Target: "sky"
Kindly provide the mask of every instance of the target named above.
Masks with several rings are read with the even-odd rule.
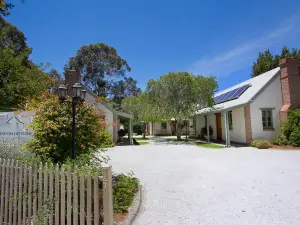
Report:
[[[300,0],[290,0],[286,2],[279,0],[213,0],[208,1],[194,0],[108,0],[25,0],[23,4],[20,0],[12,0],[15,6],[7,20],[13,24],[26,35],[29,46],[33,48],[31,59],[36,63],[51,63],[52,67],[62,72],[64,66],[70,57],[75,55],[80,46],[100,42],[105,43],[115,48],[120,56],[128,62],[132,69],[127,75],[132,77],[138,81],[138,86],[144,89],[149,79],[156,79],[169,72],[185,71],[206,76],[216,76],[220,91],[250,78],[251,68],[259,52],[269,48],[274,53],[279,53],[283,45],[292,48],[300,48]]]

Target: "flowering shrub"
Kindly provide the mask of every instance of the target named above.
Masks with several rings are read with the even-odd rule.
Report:
[[[100,140],[101,144],[100,147],[103,148],[114,147],[114,146],[112,142],[112,138],[110,134],[105,130],[103,128],[103,130],[100,135]]]
[[[39,99],[32,101],[28,104],[28,109],[35,112],[32,125],[31,126],[34,131],[34,137],[26,143],[27,150],[40,156],[42,161],[46,161],[50,158],[53,163],[63,163],[71,158],[72,140],[72,109],[70,99],[62,102],[55,95],[44,93]],[[87,103],[84,102],[77,105],[76,120],[76,156],[79,156],[83,154],[94,154],[101,146],[101,134],[103,131],[102,124],[103,120],[93,107]]]
[[[113,175],[114,184],[113,187],[113,195],[114,211],[117,212],[127,212],[129,208],[132,204],[134,200],[135,195],[138,191],[139,187],[139,179],[135,178],[133,173],[130,173],[126,175],[124,174],[120,174],[115,177],[115,179]]]

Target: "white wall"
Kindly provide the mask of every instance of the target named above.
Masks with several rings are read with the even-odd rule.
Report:
[[[211,137],[212,139],[216,139],[217,135],[216,124],[216,118],[215,114],[210,114],[207,116],[208,120],[208,125],[212,127],[213,131],[213,133]]]
[[[86,102],[89,102],[91,104],[96,104],[97,107],[100,112],[101,110],[101,114],[104,114],[105,116],[106,129],[108,133],[112,136],[112,142],[113,140],[113,112],[104,105],[100,103],[96,103],[95,101],[95,97],[93,96],[89,93],[87,93],[86,96]]]
[[[196,128],[197,138],[201,133],[201,129],[206,126],[205,121],[205,116],[203,115],[198,115],[196,118]],[[214,139],[216,139],[216,118],[215,114],[209,114],[208,116],[207,114],[208,122],[208,126],[211,126],[213,130],[213,133],[211,137],[209,138]]]
[[[276,135],[280,130],[280,118],[279,113],[282,106],[282,99],[281,90],[280,77],[278,74],[275,79],[254,99],[250,106],[251,119],[252,133],[252,140],[260,139],[273,140],[276,136]],[[273,123],[275,130],[273,131],[264,131],[262,124],[262,113],[260,108],[275,108],[272,112],[273,118]]]
[[[236,108],[232,110],[232,119],[233,129],[231,130],[229,130],[230,136],[230,141],[232,141],[242,143],[246,143],[245,121],[244,114],[244,107],[240,107],[242,108]],[[225,140],[225,124],[224,115],[222,112],[222,118],[221,116],[222,124],[222,140]]]
[[[172,133],[171,128],[171,124],[170,126],[171,121],[166,122],[167,124],[167,129],[163,130],[161,128],[161,122],[155,122],[151,123],[153,124],[153,135],[171,135]]]
[[[205,128],[205,119],[204,115],[197,115],[196,118],[196,137],[197,137],[201,134],[201,130],[204,126]]]

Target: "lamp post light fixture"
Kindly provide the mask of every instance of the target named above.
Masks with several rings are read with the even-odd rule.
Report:
[[[84,101],[86,96],[86,92],[81,86],[79,83],[75,83],[72,88],[72,102],[71,100],[72,106],[72,159],[75,160],[76,156],[75,148],[76,142],[76,106],[79,102],[83,102]],[[67,89],[65,85],[60,85],[58,89],[58,95],[59,99],[64,100],[67,98]]]

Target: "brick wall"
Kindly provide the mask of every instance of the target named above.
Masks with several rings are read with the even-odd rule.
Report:
[[[71,96],[72,96],[72,86],[76,83],[80,83],[81,79],[81,76],[79,71],[71,70],[67,71],[66,72],[65,77],[65,81],[68,91],[68,95]]]
[[[283,106],[280,111],[280,117],[281,121],[283,121],[287,119],[287,111],[290,109],[300,108],[300,71],[299,66],[300,68],[300,62],[295,59],[291,58],[284,58],[286,59],[281,59],[279,62],[280,68],[281,90],[282,94]]]
[[[248,104],[248,105],[244,107],[244,111],[245,123],[245,127],[246,139],[246,143],[250,145],[252,140],[252,132],[251,121],[250,104]]]

